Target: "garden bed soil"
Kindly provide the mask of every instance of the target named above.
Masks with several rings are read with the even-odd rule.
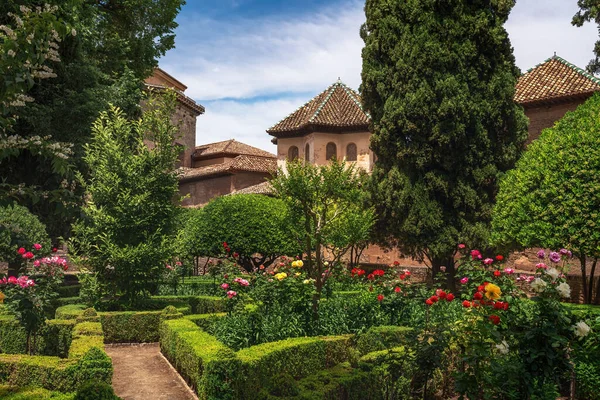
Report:
[[[162,356],[158,343],[139,345],[106,345],[106,353],[112,358],[114,371],[112,383],[116,394],[125,400],[197,400],[196,396],[166,359]]]

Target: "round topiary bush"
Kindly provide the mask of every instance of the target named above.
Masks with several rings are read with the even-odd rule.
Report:
[[[22,255],[18,254],[17,250],[22,247],[28,251],[33,251],[33,245],[37,243],[43,246],[40,251],[35,251],[35,255],[48,254],[51,247],[51,243],[44,224],[33,214],[25,207],[17,205],[8,205],[10,206],[0,207],[0,261],[8,262],[11,268],[19,268],[23,263],[23,259]]]
[[[113,388],[108,384],[104,382],[100,381],[88,381],[79,388],[73,400],[116,400],[121,399],[115,395]]]

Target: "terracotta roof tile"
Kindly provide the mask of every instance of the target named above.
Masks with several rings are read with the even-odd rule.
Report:
[[[273,195],[273,189],[269,181],[265,181],[265,182],[242,189],[229,194],[227,195],[244,194],[254,194]]]
[[[187,96],[182,92],[178,90],[174,89],[177,95],[177,100],[181,103],[187,106],[198,115],[205,114],[205,108],[201,105],[196,103],[194,100]],[[151,84],[146,82],[145,85],[147,88],[157,90],[159,91],[167,89],[167,87],[163,85]]]
[[[217,155],[225,155],[225,154],[237,156],[238,155],[247,155],[263,157],[269,157],[276,158],[276,155],[260,149],[237,141],[231,138],[230,140],[207,144],[196,147],[193,156],[196,159]]]
[[[194,180],[216,175],[240,172],[250,172],[275,173],[277,169],[277,162],[276,158],[244,155],[240,155],[223,163],[200,167],[193,168],[183,167],[179,169],[180,175],[180,181]]]
[[[367,130],[370,122],[370,117],[362,108],[360,95],[340,81],[338,81],[271,128],[267,132],[271,135],[277,137],[283,137],[296,136],[311,130],[321,129],[326,130]]]
[[[574,65],[557,56],[553,56],[542,63],[531,69],[521,76],[517,83],[514,97],[515,101],[523,105],[555,101],[561,99],[577,96],[583,96],[591,94],[596,91],[600,91],[600,80]]]

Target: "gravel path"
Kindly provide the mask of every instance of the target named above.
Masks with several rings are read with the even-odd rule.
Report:
[[[171,365],[161,354],[159,344],[132,345],[106,345],[106,352],[112,359],[114,370],[112,383],[116,394],[125,400],[198,400],[195,395]]]

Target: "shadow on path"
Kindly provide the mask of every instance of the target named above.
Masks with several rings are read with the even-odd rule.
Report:
[[[159,344],[134,345],[127,346],[119,345],[106,345],[106,352],[112,359],[114,370],[112,383],[116,394],[125,400],[197,400],[197,398],[170,364],[161,354]]]

